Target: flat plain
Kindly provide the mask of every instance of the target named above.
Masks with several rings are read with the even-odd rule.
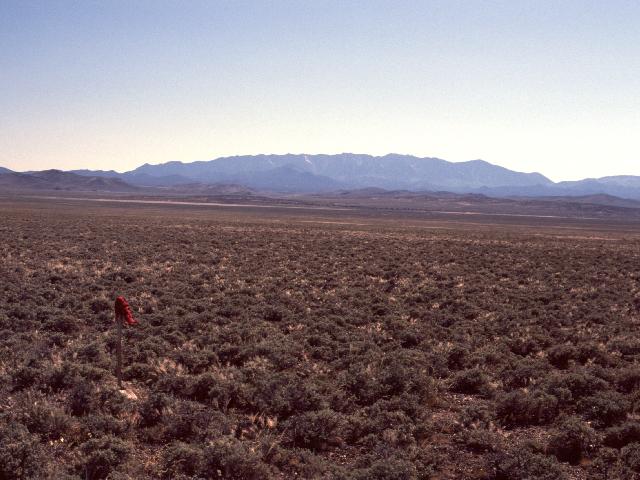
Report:
[[[111,479],[137,478],[320,479],[628,479],[640,476],[640,223],[630,220],[411,211],[372,207],[186,205],[42,198],[2,197],[0,205],[0,478]],[[118,294],[127,297],[140,324],[125,328],[123,390],[118,389],[114,375],[115,332],[112,303]]]

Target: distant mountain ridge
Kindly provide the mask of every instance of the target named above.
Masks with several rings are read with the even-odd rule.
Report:
[[[344,153],[335,155],[307,155],[303,154],[263,155],[223,157],[214,160],[185,163],[175,161],[157,165],[145,164],[129,172],[75,170],[77,174],[117,177],[133,184],[151,186],[197,182],[208,183],[233,183],[255,188],[294,192],[330,191],[340,189],[375,187],[389,189],[466,191],[470,189],[487,187],[548,185],[553,182],[539,173],[525,173],[517,172],[479,160],[455,163],[436,158],[424,158],[407,155],[391,154],[379,157],[361,154]]]
[[[251,155],[223,157],[212,160],[186,163],[174,161],[156,165],[145,164],[133,170],[121,173],[111,170],[74,170],[70,172],[82,176],[98,178],[117,178],[130,185],[150,187],[172,187],[191,184],[233,184],[259,190],[294,193],[311,193],[368,188],[378,188],[387,190],[430,191],[447,191],[457,193],[475,193],[496,197],[526,196],[535,197],[609,195],[630,199],[640,199],[640,176],[616,176],[555,183],[540,173],[524,173],[515,171],[480,160],[452,162],[437,158],[395,154],[376,156],[363,154],[343,153],[334,155],[318,154]]]
[[[171,162],[159,165],[146,164],[129,173],[145,174],[158,177],[177,175],[202,181],[251,182],[261,183],[260,176],[270,175],[270,171],[286,168],[281,174],[287,177],[299,176],[304,172],[307,185],[302,190],[309,190],[312,177],[316,175],[320,189],[377,187],[388,189],[403,189],[419,190],[493,187],[507,185],[521,186],[552,183],[549,179],[538,173],[519,173],[479,160],[455,163],[436,158],[422,158],[408,155],[390,154],[380,157],[361,154],[344,153],[335,155],[315,155],[295,154],[222,157],[214,160],[189,163]]]
[[[116,172],[101,172],[97,175],[88,175],[89,171],[85,170],[78,173],[53,170],[22,172],[16,172],[0,167],[0,191],[17,192],[52,191],[99,192],[148,194],[153,195],[165,193],[171,195],[206,195],[249,196],[254,195],[253,191],[245,186],[233,184],[205,184],[198,182],[187,184],[181,184],[170,187],[148,188],[128,183],[121,179]]]
[[[7,171],[0,171],[0,187],[7,190],[55,190],[78,191],[134,192],[140,190],[139,187],[131,185],[116,177],[85,176],[58,170],[45,170],[45,171],[22,173]]]

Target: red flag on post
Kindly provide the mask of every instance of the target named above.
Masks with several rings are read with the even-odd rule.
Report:
[[[126,299],[122,296],[117,296],[115,303],[115,309],[116,319],[120,318],[124,320],[123,324],[134,325],[138,323],[136,319],[134,318],[130,307]]]

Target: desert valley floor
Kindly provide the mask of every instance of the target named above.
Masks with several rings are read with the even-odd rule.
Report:
[[[533,216],[394,211],[377,208],[191,205],[16,197],[0,197],[0,478],[103,479],[483,479],[632,479],[640,474],[640,222]],[[118,389],[114,373],[116,339],[112,304],[117,294],[126,296],[140,324],[124,328],[124,389]]]

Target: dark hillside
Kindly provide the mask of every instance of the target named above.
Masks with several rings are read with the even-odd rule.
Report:
[[[0,189],[12,191],[48,190],[81,191],[126,192],[132,192],[139,191],[139,188],[131,185],[118,178],[95,176],[85,176],[58,170],[47,170],[43,171],[24,173],[0,173]]]

